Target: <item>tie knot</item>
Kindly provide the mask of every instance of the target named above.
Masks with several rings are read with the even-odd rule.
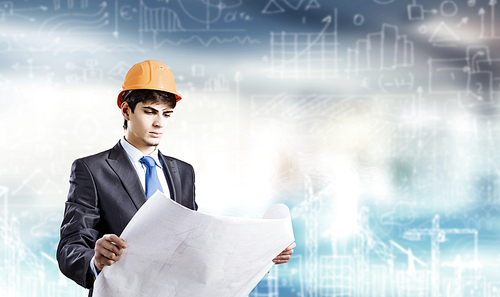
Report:
[[[151,157],[149,156],[146,156],[142,157],[139,161],[144,164],[148,167],[150,168],[154,168],[156,163],[155,164],[155,160]]]

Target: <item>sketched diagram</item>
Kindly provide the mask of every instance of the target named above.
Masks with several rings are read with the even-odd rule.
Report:
[[[456,43],[460,41],[460,38],[456,32],[448,25],[444,22],[440,22],[440,23],[434,31],[430,38],[429,37],[429,42],[435,46],[451,46]]]
[[[21,240],[20,224],[19,220],[9,214],[8,201],[9,188],[0,185],[0,199],[3,203],[2,215],[0,217],[0,260],[2,264],[0,267],[0,273],[3,277],[0,278],[0,293],[4,296],[19,296],[17,293],[19,289],[36,288],[39,283],[44,281],[41,279],[30,282],[22,282],[24,276],[30,272],[38,272],[43,271],[43,266],[39,257]],[[38,276],[43,276],[39,272]],[[20,285],[26,283],[23,287]]]
[[[399,202],[394,206],[393,210],[389,212],[382,215],[380,219],[382,225],[392,225],[401,226],[410,225],[415,219],[417,215],[415,211],[410,203],[403,202]]]
[[[91,33],[108,33],[116,35],[117,33],[117,29],[113,20],[114,15],[113,7],[106,1],[98,2],[89,2],[85,0],[81,0],[80,5],[74,5],[74,1],[68,1],[64,7],[61,2],[56,0],[53,8],[56,14],[46,19],[40,26],[38,30],[39,34],[54,34]],[[90,7],[90,3],[95,4]]]
[[[471,37],[470,34],[479,34],[472,36],[485,40],[493,40],[500,39],[498,24],[498,13],[499,9],[497,0],[484,0],[480,2],[473,0],[466,1],[470,9],[466,12],[460,2],[451,0],[446,0],[438,2],[439,6],[429,9],[425,9],[430,2],[426,3],[425,6],[418,0],[413,0],[413,3],[407,5],[407,10],[408,20],[413,22],[430,21],[438,21],[437,28],[434,29],[432,35],[428,41],[436,46],[453,45],[458,42],[467,42],[467,36]],[[419,29],[420,34],[426,33],[429,29],[430,22],[423,22]],[[461,30],[467,26],[470,30],[474,30],[474,33]],[[459,13],[462,13],[459,19]],[[455,19],[455,24],[449,23],[454,22]]]
[[[235,10],[241,6],[242,2],[238,1],[226,1],[222,0],[214,1],[194,1],[184,4],[182,0],[172,1],[168,1],[160,4],[139,0],[139,35],[140,43],[144,43],[147,38],[151,38],[155,49],[157,49],[166,44],[177,46],[194,41],[200,42],[203,46],[208,46],[214,43],[231,43],[236,42],[241,44],[248,43],[258,43],[259,41],[248,36],[243,36],[245,30],[234,24],[237,23],[251,21],[252,17],[243,12],[238,12]]]
[[[497,13],[496,8],[498,4],[498,0],[489,0],[487,7],[481,7],[478,13],[480,17],[480,38],[487,39],[500,39],[500,30],[495,28],[499,26],[494,23],[497,17]]]
[[[316,8],[320,8],[321,6],[317,0],[280,0],[282,1],[274,0],[269,0],[265,6],[262,11],[263,14],[271,14],[284,13],[288,8],[295,11],[302,10],[308,10]]]
[[[337,10],[335,10],[333,16],[329,15],[322,19],[324,25],[321,31],[316,33],[293,33],[283,32],[279,33],[271,32],[270,53],[270,76],[278,78],[319,78],[324,79],[338,76],[338,51]]]
[[[281,93],[276,95],[256,95],[251,97],[251,117],[255,120],[270,118],[271,119],[281,119],[284,121],[288,119],[300,120],[309,119],[320,122],[327,119],[341,116],[344,113],[348,113],[352,108],[347,104],[352,100],[351,96],[337,96],[329,94],[326,95],[312,94],[306,96],[286,93]],[[303,136],[308,136],[314,133],[314,131],[305,131]]]
[[[409,4],[407,7],[408,19],[411,21],[419,20],[423,20],[425,19],[427,15],[431,14],[433,15],[437,14],[437,10],[436,9],[428,10],[424,8],[424,6],[418,3],[417,0],[413,0],[412,4]]]
[[[403,235],[404,238],[411,241],[420,241],[425,236],[429,236],[431,240],[431,259],[430,268],[431,280],[430,282],[431,296],[434,297],[440,296],[440,280],[441,282],[440,268],[442,264],[440,260],[440,245],[445,242],[450,235],[458,235],[463,236],[472,235],[473,245],[473,260],[476,266],[480,264],[478,260],[478,231],[474,229],[444,228],[440,228],[440,216],[436,214],[432,220],[432,228],[413,228],[406,231]],[[474,285],[477,286],[479,279],[480,281],[479,275],[476,276]]]
[[[420,269],[420,267],[427,267],[428,265],[414,255],[411,248],[406,249],[401,246],[397,243],[391,240],[390,239],[391,247],[393,246],[407,256],[407,271],[397,271],[396,278],[396,284],[398,296],[429,296],[429,286],[430,272],[427,270]],[[419,269],[416,269],[415,262],[419,264]]]
[[[13,21],[11,20],[24,21],[34,22],[37,20],[32,16],[40,11],[47,11],[49,7],[42,5],[29,7],[17,8],[13,1],[2,1],[0,4],[0,22],[5,21]]]
[[[455,94],[459,96],[461,105],[467,107],[496,105],[499,103],[495,99],[500,91],[500,59],[495,59],[491,58],[489,46],[467,46],[465,57],[452,59],[436,59],[430,58],[428,62],[429,66],[429,87],[430,93]]]
[[[347,72],[355,75],[362,71],[381,70],[393,70],[397,68],[410,67],[414,65],[414,46],[412,41],[409,41],[406,35],[400,35],[398,26],[383,24],[381,31],[368,34],[366,38],[358,40],[354,49],[348,49],[348,63]]]
[[[182,31],[186,31],[182,26],[178,15],[175,11],[169,8],[165,7],[153,8],[149,7],[142,1],[140,1],[139,6],[140,6],[139,15],[139,30],[141,33],[154,32],[152,33],[165,32],[170,33]]]
[[[75,83],[80,81],[89,82],[96,82],[103,81],[103,71],[97,67],[98,63],[96,59],[86,59],[84,67],[77,65],[74,63],[66,63],[66,69],[73,71],[66,76],[66,81]]]

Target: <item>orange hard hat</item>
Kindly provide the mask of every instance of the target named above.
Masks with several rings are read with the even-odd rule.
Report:
[[[146,89],[164,91],[174,94],[177,102],[183,98],[176,91],[176,87],[173,72],[163,63],[153,60],[146,60],[146,61],[138,63],[132,66],[125,77],[125,79],[118,97],[117,103],[120,108],[128,91],[139,89]]]

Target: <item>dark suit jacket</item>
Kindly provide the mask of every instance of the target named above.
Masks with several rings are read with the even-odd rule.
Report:
[[[115,234],[119,236],[130,220],[147,199],[137,174],[127,154],[119,142],[112,149],[74,161],[71,171],[70,186],[60,233],[61,238],[57,250],[57,258],[61,272],[80,285],[86,288],[93,288],[94,279],[90,266],[90,262],[94,254],[94,248],[97,240],[106,234]],[[170,197],[178,203],[193,210],[197,209],[195,198],[194,171],[191,165],[179,160],[158,153],[169,186]]]

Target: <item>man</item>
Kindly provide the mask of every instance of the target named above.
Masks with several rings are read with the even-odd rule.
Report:
[[[197,210],[195,199],[195,184],[194,171],[191,165],[180,160],[163,155],[157,149],[175,106],[183,98],[177,93],[172,71],[162,62],[147,60],[133,66],[127,74],[117,101],[124,119],[125,135],[112,149],[74,161],[71,171],[69,192],[65,208],[65,212],[61,228],[61,237],[57,251],[57,258],[61,272],[82,286],[90,289],[89,296],[92,296],[92,289],[95,279],[104,266],[110,266],[117,262],[126,247],[126,242],[119,235],[140,207],[158,190],[178,203],[193,210]],[[276,264],[286,263],[291,258],[295,242],[274,259]]]

